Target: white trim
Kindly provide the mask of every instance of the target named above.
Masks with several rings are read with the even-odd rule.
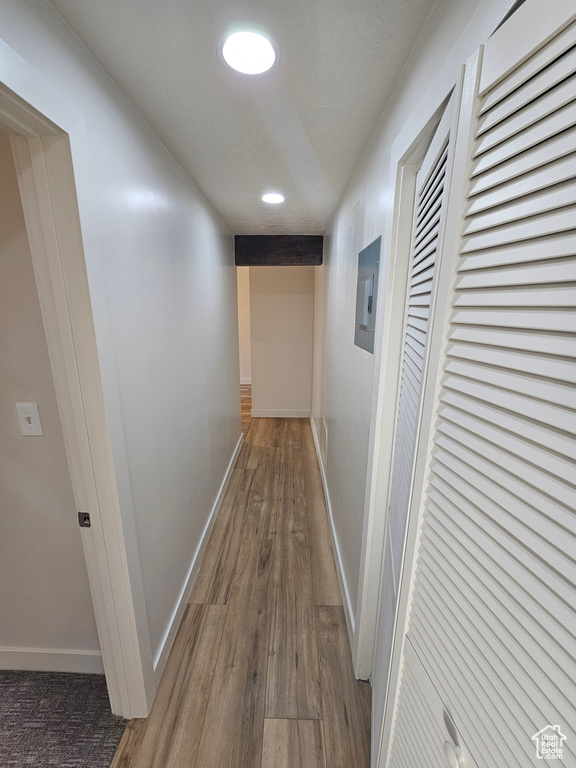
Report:
[[[30,138],[35,138],[42,135],[57,135],[61,133],[55,125],[32,107],[7,90],[0,89],[0,121],[7,132]]]
[[[293,409],[295,410],[287,409],[273,410],[261,409],[252,409],[251,414],[252,418],[310,418],[311,414],[309,409]]]
[[[105,409],[80,225],[69,139],[67,135],[43,119],[16,94],[0,86],[1,120],[8,124],[37,287],[75,500],[78,509],[90,513],[92,526],[81,531],[104,669],[113,713],[129,718],[147,716],[156,688],[139,561],[132,560],[129,572],[123,522],[121,518]]]
[[[330,527],[332,548],[335,558],[335,562],[345,616],[349,637],[351,643],[354,635],[356,623],[348,586],[343,565],[339,542],[334,523],[324,464],[321,458],[321,453],[320,446],[314,420],[311,416],[310,423],[316,452],[320,469],[323,488]]]
[[[252,379],[250,378],[241,378],[240,380],[240,384],[243,385],[251,385],[252,381]]]
[[[433,282],[430,296],[429,315],[422,365],[420,389],[414,425],[414,453],[409,462],[408,494],[405,525],[401,547],[396,542],[396,551],[392,544],[389,516],[394,468],[391,469],[385,508],[387,530],[388,552],[399,564],[397,592],[401,583],[404,566],[404,553],[407,531],[410,525],[410,513],[417,517],[419,510],[413,508],[412,500],[414,491],[425,470],[425,456],[419,460],[421,443],[426,441],[427,431],[430,427],[426,409],[428,371],[436,365],[437,361],[431,358],[430,352],[437,337],[437,331],[434,321],[438,304],[437,296],[446,281],[443,277],[445,273],[442,260],[442,250],[444,238],[444,223],[446,216],[444,212],[439,223]],[[432,141],[426,140],[423,145],[426,155],[418,171],[417,188],[421,189],[431,169],[439,157],[443,146],[448,142],[443,210],[447,209],[456,137],[456,126],[460,89],[456,83],[433,135]],[[381,647],[379,640],[383,635],[379,630],[382,621],[390,621],[389,615],[384,619],[382,614],[386,607],[382,601],[382,595],[386,593],[383,580],[387,577],[386,565],[383,561],[372,669],[373,687],[380,686],[386,693],[383,710],[375,709],[374,717],[383,716],[389,689],[390,664],[393,642],[396,630],[396,619],[399,609],[398,598],[392,606],[394,613],[390,647]],[[405,340],[410,285],[407,285],[402,336]],[[396,446],[396,433],[399,427],[400,401],[398,396],[396,406],[395,424],[392,437]],[[389,665],[382,667],[378,662],[376,654],[383,651]],[[410,263],[413,246],[411,241],[406,260]],[[416,209],[411,230],[413,234],[417,218]],[[401,362],[398,381],[401,381],[403,364]]]
[[[446,215],[441,240],[438,245],[437,273],[434,300],[430,310],[428,348],[423,381],[423,392],[414,463],[413,480],[399,589],[391,659],[388,677],[383,721],[380,734],[373,733],[373,765],[383,768],[387,765],[393,725],[399,691],[407,626],[413,585],[415,564],[421,525],[421,515],[431,455],[434,423],[441,385],[443,350],[447,342],[447,332],[451,310],[450,298],[456,277],[455,262],[458,256],[457,238],[461,228],[462,199],[462,185],[468,177],[466,170],[471,154],[471,120],[475,111],[477,84],[482,48],[468,58],[459,86],[460,94],[456,104],[452,135],[452,165],[447,174],[447,199],[445,205]]]
[[[241,434],[233,453],[217,496],[211,511],[200,540],[192,559],[188,572],[164,634],[154,659],[154,668],[158,684],[164,669],[189,598],[201,565],[203,555],[226,492],[237,460],[243,444],[244,436]]]
[[[382,328],[382,342],[376,342],[376,357],[374,369],[377,376],[375,418],[369,441],[366,499],[365,503],[357,601],[357,632],[351,642],[354,670],[363,680],[371,676],[379,600],[380,582],[386,535],[386,504],[393,451],[396,405],[400,380],[401,345],[402,339],[400,322],[403,315],[408,275],[408,260],[396,260],[396,253],[407,248],[412,219],[417,165],[407,164],[399,168],[394,187],[397,191],[394,208],[394,221],[398,222],[390,248],[390,267],[385,300],[379,303],[378,309],[385,308],[384,318],[377,318],[376,326]],[[386,355],[382,357],[381,349],[386,349]]]
[[[0,670],[11,670],[71,673],[94,674],[104,675],[104,668],[101,653],[94,651],[59,649],[20,648],[0,647]]]
[[[378,311],[383,311],[384,317],[377,317],[376,328],[382,327],[381,339],[376,339],[376,357],[374,369],[375,415],[370,434],[363,534],[357,600],[357,632],[351,642],[355,674],[360,680],[372,677],[381,575],[383,564],[388,500],[392,467],[398,398],[401,376],[404,321],[410,259],[403,257],[409,252],[414,210],[416,175],[427,148],[426,139],[437,125],[450,96],[443,95],[439,102],[428,106],[428,119],[424,122],[410,118],[392,146],[391,154],[389,187],[396,192],[390,220],[384,224],[383,230],[389,234],[382,247],[390,252],[385,301],[379,302]],[[426,114],[425,109],[419,108],[418,115]]]

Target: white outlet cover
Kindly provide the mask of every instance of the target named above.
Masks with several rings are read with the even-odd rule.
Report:
[[[16,407],[18,415],[22,436],[41,436],[43,435],[37,403],[16,403]]]

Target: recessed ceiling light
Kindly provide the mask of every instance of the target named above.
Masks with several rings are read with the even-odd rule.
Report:
[[[285,199],[283,195],[279,193],[266,193],[261,198],[263,202],[270,204],[278,204],[283,203]]]
[[[274,63],[276,55],[273,45],[267,37],[259,33],[248,31],[239,31],[231,34],[225,40],[222,50],[223,57],[230,67],[238,71],[247,74],[259,74],[271,68]]]

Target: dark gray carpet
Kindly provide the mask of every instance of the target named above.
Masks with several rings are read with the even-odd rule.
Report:
[[[56,766],[60,768],[109,768],[127,722],[111,714],[104,676],[93,675],[0,671],[0,768],[24,768],[30,766],[41,768]]]

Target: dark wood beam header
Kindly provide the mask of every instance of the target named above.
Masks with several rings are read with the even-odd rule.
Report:
[[[318,266],[322,264],[323,236],[311,235],[235,235],[235,266]]]

